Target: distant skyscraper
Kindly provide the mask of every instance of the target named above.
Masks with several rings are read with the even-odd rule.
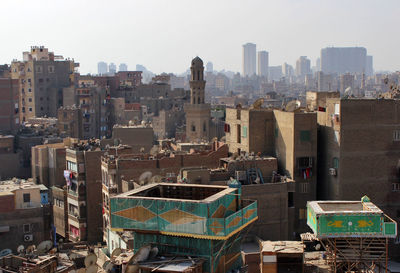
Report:
[[[147,71],[146,67],[140,64],[137,64],[136,67],[136,71],[144,71],[142,72]]]
[[[262,77],[267,77],[268,75],[269,57],[269,55],[267,51],[259,51],[258,54],[258,75]]]
[[[109,74],[113,74],[112,75],[116,73],[117,68],[115,64],[114,63],[110,63],[109,66]]]
[[[285,78],[291,78],[289,77],[293,76],[293,69],[294,71],[293,67],[285,62],[282,66],[282,72],[283,76],[287,77]]]
[[[119,71],[128,71],[128,67],[127,66],[125,63],[121,63],[119,66]]]
[[[373,56],[368,55],[366,61],[366,65],[365,74],[368,76],[372,76],[374,71],[373,68]]]
[[[301,56],[296,62],[296,76],[300,76],[302,77],[308,74],[311,74],[311,63],[309,59],[305,56]]]
[[[98,74],[101,75],[107,74],[108,70],[108,68],[107,63],[103,62],[98,62]]]
[[[256,44],[250,43],[246,43],[248,44],[243,45],[242,66],[243,64],[243,76],[251,76],[255,74],[256,74]]]
[[[321,71],[321,59],[319,58],[317,58],[316,63],[316,69],[317,71]]]
[[[329,47],[321,49],[321,70],[325,73],[335,73],[339,74],[352,73],[363,73],[366,71],[367,51],[364,47],[344,47],[340,48],[336,47]]]
[[[271,81],[279,81],[282,77],[282,66],[272,66],[268,68],[268,80]]]
[[[213,63],[212,62],[208,62],[206,65],[206,71],[209,72],[213,72]]]

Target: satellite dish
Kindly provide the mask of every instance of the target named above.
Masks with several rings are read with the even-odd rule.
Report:
[[[114,259],[122,253],[122,252],[121,248],[116,248],[116,250],[115,248],[111,254],[111,259]]]
[[[22,253],[23,253],[25,249],[24,245],[20,245],[19,247],[18,245],[17,252],[21,254]]]
[[[264,98],[260,98],[258,99],[254,102],[252,106],[253,106],[253,109],[260,109],[261,107],[264,103]]]
[[[344,92],[345,95],[351,95],[352,93],[352,89],[350,86],[346,88]]]
[[[2,257],[12,254],[12,250],[10,249],[4,249],[0,251],[0,257]]]
[[[93,265],[92,265],[87,268],[86,269],[86,273],[97,273],[97,265],[95,264]]]
[[[159,251],[159,250],[156,246],[154,247],[150,250],[149,257],[149,259],[153,259],[154,258],[158,255]]]
[[[302,103],[298,100],[294,100],[289,102],[288,102],[285,108],[285,111],[290,112],[292,112],[299,108],[300,108],[301,104]]]
[[[150,181],[152,183],[161,183],[162,181],[162,176],[158,175],[156,175],[152,177]]]
[[[38,254],[43,254],[49,251],[53,246],[53,242],[49,240],[41,242],[38,246],[37,249]]]
[[[147,171],[143,173],[142,173],[139,178],[139,184],[143,186],[144,185],[148,184],[149,183],[151,178],[152,178],[152,172],[148,171]]]
[[[90,254],[85,258],[84,263],[87,270],[88,272],[89,267],[93,265],[96,265],[97,260],[97,256],[93,253]]]

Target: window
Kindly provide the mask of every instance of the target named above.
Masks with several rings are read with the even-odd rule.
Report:
[[[32,112],[32,108],[30,106],[29,108],[29,112]]]
[[[204,121],[203,128],[203,132],[206,132],[207,130],[206,123]]]
[[[193,133],[194,131],[195,133],[196,129],[195,125],[192,124],[191,129]]]
[[[32,98],[29,98],[28,101],[31,102],[32,102]]]
[[[400,183],[392,183],[392,191],[400,191]]]
[[[30,233],[31,232],[31,228],[30,224],[24,224],[23,227],[23,232],[26,233]]]
[[[334,157],[332,162],[333,168],[339,169],[337,168],[339,168],[339,159],[336,157]]]
[[[48,66],[48,72],[50,73],[54,73],[54,67],[52,66]]]
[[[22,89],[22,93],[24,93],[25,92],[23,87]]]
[[[40,83],[43,83],[44,81],[45,80],[41,78],[37,81]]]
[[[64,130],[68,130],[68,125],[66,124],[64,124]]]
[[[301,157],[299,158],[298,159],[298,167],[301,168],[308,168],[312,167],[312,157]]]
[[[244,126],[242,128],[242,137],[247,138],[247,128],[248,127]]]
[[[31,81],[30,77],[28,80],[29,84]]]
[[[238,124],[237,127],[237,143],[241,143],[241,125]]]
[[[400,141],[400,130],[394,130],[393,133],[393,141]]]
[[[31,87],[30,89],[29,87],[28,92],[32,92]]]
[[[66,118],[67,118],[67,112],[63,112],[63,117]]]
[[[310,183],[300,183],[300,192],[303,193],[308,193],[308,184]]]
[[[307,213],[306,209],[302,208],[300,208],[299,211],[299,219],[301,220],[305,220],[307,215]]]
[[[230,125],[229,124],[225,124],[224,127],[224,132],[229,133],[230,131]]]
[[[24,193],[23,196],[23,202],[26,203],[30,202],[30,193]]]
[[[294,207],[294,193],[292,192],[288,192],[288,205],[289,209],[290,207]]]
[[[77,164],[75,162],[67,161],[67,169],[70,170],[77,172]]]
[[[340,104],[336,103],[335,102],[334,108],[335,106],[335,110],[334,114],[336,115],[340,115]]]
[[[42,66],[36,66],[36,72],[38,73],[42,73]]]
[[[241,118],[241,109],[237,109],[237,114],[236,112],[237,116],[237,119],[240,120]]]
[[[301,142],[309,142],[310,140],[310,131],[308,130],[304,130],[300,131],[300,138]]]

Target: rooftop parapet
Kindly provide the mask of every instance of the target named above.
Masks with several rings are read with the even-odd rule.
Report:
[[[157,232],[164,235],[184,236],[196,238],[225,240],[258,219],[257,212],[257,201],[241,200],[238,189],[225,186],[195,185],[164,183],[147,185],[111,198],[111,227],[117,231],[132,230],[146,232]]]
[[[386,215],[375,205],[368,200],[364,201],[312,201],[307,203],[307,223],[318,238],[357,237],[380,237],[393,238],[397,236],[397,223]]]

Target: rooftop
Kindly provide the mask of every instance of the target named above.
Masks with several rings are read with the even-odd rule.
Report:
[[[31,180],[27,180],[15,178],[8,180],[0,181],[0,195],[7,195],[18,189],[34,189],[36,188],[42,190],[48,190],[46,189],[48,188],[43,185],[37,185]]]
[[[302,242],[300,241],[263,241],[262,244],[262,252],[270,252],[278,254],[303,254],[304,252],[304,246]]]

